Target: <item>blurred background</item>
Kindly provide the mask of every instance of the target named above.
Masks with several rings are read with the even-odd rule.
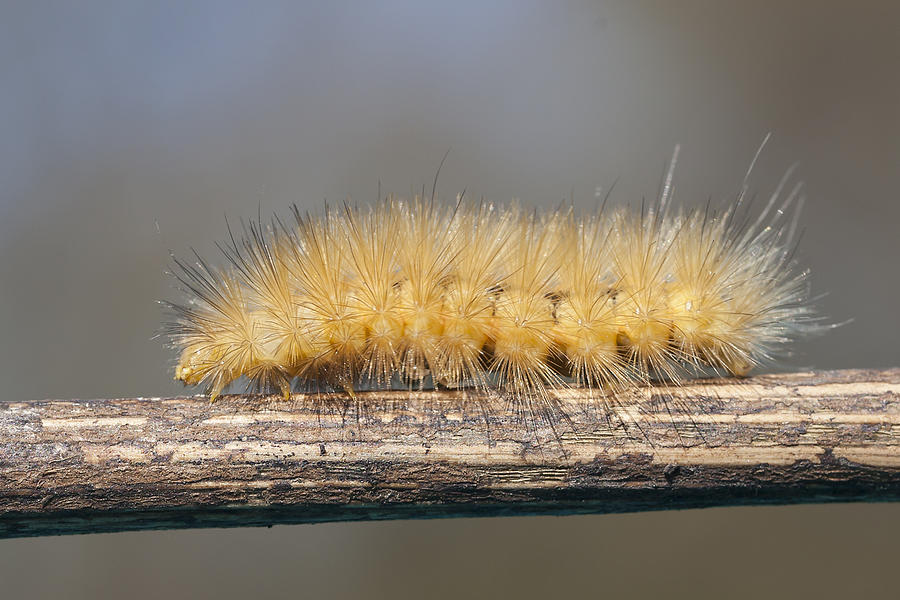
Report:
[[[751,178],[753,189],[765,195],[794,161],[808,194],[799,259],[811,268],[822,311],[834,321],[856,321],[800,346],[794,368],[897,367],[898,227],[900,220],[900,3],[812,1],[458,2],[7,2],[0,14],[0,400],[167,395],[182,392],[171,380],[172,353],[154,336],[163,316],[155,300],[176,296],[166,270],[169,250],[184,256],[191,245],[212,258],[228,218],[285,213],[290,203],[316,209],[325,200],[375,200],[378,188],[403,194],[430,182],[446,150],[438,191],[451,200],[457,192],[550,207],[569,197],[586,206],[618,179],[613,200],[634,201],[653,196],[675,144],[682,144],[674,202],[696,204],[733,197],[763,136],[774,133]],[[262,598],[283,596],[396,598],[536,597],[664,594],[668,597],[894,597],[900,505],[834,505],[700,510],[629,515],[335,524],[244,530],[133,533],[0,541],[0,582],[5,597]]]

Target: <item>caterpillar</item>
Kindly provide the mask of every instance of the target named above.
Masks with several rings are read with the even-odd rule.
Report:
[[[546,398],[551,387],[576,384],[610,394],[661,379],[675,384],[707,372],[739,376],[785,352],[793,339],[815,328],[816,317],[809,301],[808,271],[797,269],[793,256],[796,239],[799,187],[782,197],[787,176],[756,217],[747,208],[746,182],[736,200],[719,208],[675,209],[671,208],[671,170],[658,200],[649,206],[608,208],[606,201],[592,213],[565,206],[551,211],[528,210],[515,203],[500,205],[457,197],[456,203],[444,204],[423,194],[404,199],[390,195],[367,207],[347,204],[314,215],[293,206],[291,219],[247,220],[220,245],[225,266],[213,266],[196,254],[192,262],[175,258],[175,275],[188,300],[167,304],[173,317],[165,330],[180,354],[174,378],[188,385],[201,385],[214,401],[233,382],[244,379],[253,390],[290,397],[293,390],[311,385],[353,394],[360,385],[494,389],[514,398]]]

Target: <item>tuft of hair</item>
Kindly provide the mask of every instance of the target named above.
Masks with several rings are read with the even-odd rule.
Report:
[[[166,330],[181,353],[174,377],[188,385],[203,385],[213,401],[233,381],[243,378],[256,390],[288,396],[299,385],[353,392],[360,385],[388,388],[394,385],[496,388],[519,400],[549,399],[550,386],[574,385],[615,392],[659,379],[675,384],[705,371],[739,376],[785,352],[791,340],[817,326],[808,299],[807,272],[798,272],[792,259],[797,218],[789,218],[797,191],[782,200],[776,192],[759,215],[752,219],[742,199],[720,210],[669,211],[666,192],[652,209],[605,208],[586,215],[568,207],[546,212],[462,200],[445,207],[431,199],[390,197],[369,207],[342,206],[314,217],[294,207],[292,221],[246,222],[221,245],[226,266],[214,268],[197,256],[191,262],[176,260],[176,275],[189,299],[169,305],[174,317]]]

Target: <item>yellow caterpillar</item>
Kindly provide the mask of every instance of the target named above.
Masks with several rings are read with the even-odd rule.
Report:
[[[667,208],[667,190],[653,208],[604,210],[584,215],[570,209],[542,212],[461,200],[449,207],[417,196],[409,201],[391,197],[370,207],[327,209],[318,217],[303,214],[294,206],[292,221],[249,222],[221,248],[228,260],[225,268],[176,260],[178,277],[189,297],[186,303],[169,305],[175,316],[167,331],[181,354],[174,377],[188,385],[204,385],[213,401],[232,382],[243,377],[256,389],[289,397],[294,384],[316,384],[352,393],[360,381],[370,386],[492,386],[516,396],[545,396],[548,386],[570,384],[617,391],[658,377],[675,383],[705,369],[739,376],[769,359],[797,335],[813,327],[805,274],[796,272],[791,257],[795,225],[785,215],[797,193],[782,201],[775,193],[759,217],[750,218],[739,202],[726,210],[673,211]]]

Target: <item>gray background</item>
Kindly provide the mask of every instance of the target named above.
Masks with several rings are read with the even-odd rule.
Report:
[[[675,201],[688,204],[732,197],[763,135],[775,133],[752,178],[753,188],[765,194],[794,160],[808,188],[800,259],[812,269],[822,311],[836,322],[855,317],[854,323],[801,345],[793,367],[875,367],[898,365],[896,309],[900,172],[900,4],[893,2],[764,2],[505,3],[322,3],[4,2],[0,8],[0,375],[5,399],[163,395],[181,391],[170,379],[173,356],[153,336],[162,316],[154,301],[174,294],[166,269],[169,248],[182,256],[192,244],[209,256],[224,232],[224,215],[235,218],[345,198],[374,200],[378,188],[405,193],[430,181],[445,150],[451,149],[438,186],[447,198],[459,192],[549,206],[569,197],[586,204],[618,177],[617,200],[654,196],[664,164],[676,143],[682,144]],[[549,597],[633,592],[681,597],[889,597],[895,595],[900,505],[837,505],[672,512],[639,515],[318,525],[249,530],[117,534],[0,542],[0,582],[5,597],[273,597],[284,594],[321,597]]]

